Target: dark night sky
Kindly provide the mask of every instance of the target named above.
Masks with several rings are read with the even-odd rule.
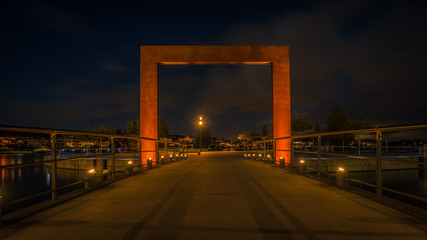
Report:
[[[139,119],[139,45],[289,45],[291,57],[291,94],[292,110],[299,113],[307,113],[324,125],[333,105],[339,105],[349,114],[360,118],[369,116],[387,125],[425,123],[427,118],[427,105],[424,100],[427,89],[426,55],[427,51],[427,4],[420,1],[284,1],[280,4],[185,4],[110,4],[104,1],[81,4],[38,1],[27,3],[11,1],[2,4],[1,25],[1,91],[0,124],[78,130],[83,130],[101,124],[113,128],[124,129],[126,122]],[[266,66],[209,66],[163,66],[160,70],[160,114],[166,121],[172,133],[194,135],[194,119],[201,112],[207,116],[214,136],[231,138],[247,130],[261,131],[262,125],[271,122],[270,68]]]

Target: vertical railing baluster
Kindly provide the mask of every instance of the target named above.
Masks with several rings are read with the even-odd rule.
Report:
[[[88,156],[90,151],[88,144],[88,140],[85,140],[85,146],[86,152],[86,156]]]
[[[294,140],[291,136],[290,141],[291,147],[290,150],[291,155],[290,153],[291,158],[290,160],[291,164],[294,163],[295,163],[294,160]]]
[[[116,152],[115,141],[114,137],[111,137],[110,139],[111,143],[112,159],[112,173],[111,177],[114,179],[115,178],[116,168],[115,169],[116,161]]]
[[[273,154],[274,164],[279,165],[278,162],[276,151],[276,140],[274,140],[273,143]]]
[[[102,173],[102,156],[103,152],[102,143],[102,139],[101,137],[99,141],[98,154],[96,162],[96,173],[99,177]]]
[[[317,145],[317,174],[319,178],[321,175],[321,136],[318,136]]]
[[[167,142],[164,142],[164,152],[165,158],[169,158],[168,150],[168,146]]]
[[[0,196],[0,225],[2,225],[2,213],[3,199],[2,198],[4,197]]]
[[[57,182],[58,184],[57,177],[57,160],[56,149],[57,145],[56,140],[56,135],[57,134],[53,133],[51,135],[51,160],[53,160],[53,167],[51,175],[51,198],[55,200],[56,198],[57,200]]]
[[[377,197],[381,197],[382,195],[382,132],[378,131],[377,133],[376,131],[376,195]]]
[[[265,162],[267,158],[266,157],[266,142],[263,142],[263,148],[264,150],[263,155],[263,159]]]
[[[141,144],[141,140],[139,139],[137,143],[138,147],[137,145],[137,153],[139,160],[140,165],[141,163],[141,168],[143,168],[142,163],[142,159]]]

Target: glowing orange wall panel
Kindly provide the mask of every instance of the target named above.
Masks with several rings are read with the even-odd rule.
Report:
[[[141,46],[141,65],[140,82],[141,86],[140,107],[140,121],[141,137],[158,139],[158,64],[266,64],[272,64],[273,109],[273,138],[290,136],[291,132],[290,119],[290,93],[289,50],[289,46]],[[290,163],[290,140],[278,140],[276,144],[277,150],[275,156],[277,162],[280,157],[284,157],[286,162]],[[145,164],[147,158],[152,158],[155,162],[156,156],[155,151],[157,146],[153,141],[143,140],[141,145],[143,164]]]

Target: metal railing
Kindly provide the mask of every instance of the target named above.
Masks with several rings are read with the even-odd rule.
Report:
[[[355,187],[375,194],[377,198],[387,197],[427,209],[427,124],[379,128],[348,131],[317,133],[291,136],[254,142],[249,145],[244,153],[244,157],[278,164],[280,166],[300,173],[310,175],[330,181],[342,187]],[[291,159],[275,159],[275,152],[281,150],[275,148],[275,142],[284,139],[291,139]]]
[[[188,153],[186,146],[176,142],[115,134],[47,129],[4,126],[0,126],[0,175],[1,179],[0,200],[0,219],[3,212],[7,214],[31,205],[50,199],[57,200],[58,196],[79,190],[85,192],[103,186],[111,182],[154,167],[160,164],[166,164],[173,161],[187,159]],[[141,140],[147,140],[156,142],[156,154],[157,158],[155,162],[151,159],[141,159]]]

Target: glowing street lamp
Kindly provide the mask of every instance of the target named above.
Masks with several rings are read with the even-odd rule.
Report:
[[[201,136],[201,128],[203,124],[203,117],[201,116],[199,116],[199,123],[198,121],[199,125],[199,156],[201,153],[201,139],[202,141]]]

